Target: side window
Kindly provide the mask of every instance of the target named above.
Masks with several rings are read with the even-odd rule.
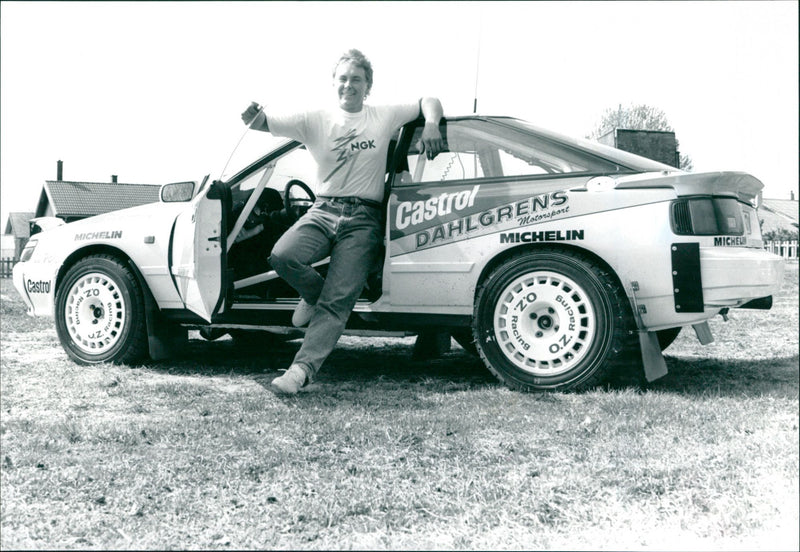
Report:
[[[479,149],[479,144],[473,136],[465,135],[457,124],[449,124],[444,132],[446,143],[446,150],[442,152],[432,160],[428,160],[425,153],[418,148],[422,127],[416,129],[408,154],[408,164],[409,174],[402,178],[402,182],[433,182],[454,181],[481,178],[492,176],[486,173]]]
[[[418,146],[422,130],[421,126],[415,130],[408,153],[408,173],[400,175],[400,183],[444,182],[448,181],[506,177],[551,175],[608,170],[604,162],[589,158],[586,154],[554,141],[488,121],[478,120],[448,121],[443,127],[447,149],[432,160],[428,160]]]
[[[265,169],[270,172],[266,186],[282,192],[287,182],[294,179],[304,181],[316,194],[316,165],[304,145],[294,149],[268,164]],[[240,192],[247,192],[253,190],[258,184],[264,174],[264,170],[258,170],[241,182],[238,188]]]

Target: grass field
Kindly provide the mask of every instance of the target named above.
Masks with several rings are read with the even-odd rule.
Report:
[[[502,388],[478,361],[456,346],[441,358],[420,363],[411,359],[413,339],[343,338],[313,386],[298,397],[278,398],[268,390],[269,381],[290,361],[300,342],[289,342],[272,351],[236,350],[229,341],[209,343],[194,339],[185,357],[140,368],[110,366],[79,367],[68,360],[58,343],[51,321],[28,318],[8,280],[2,280],[0,399],[0,548],[66,549],[521,549],[798,550],[798,265],[789,265],[783,292],[771,311],[735,311],[728,322],[712,321],[716,343],[703,348],[688,330],[666,351],[670,374],[645,389],[602,389],[580,394],[521,394]]]

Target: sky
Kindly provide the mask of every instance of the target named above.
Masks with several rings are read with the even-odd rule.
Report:
[[[411,102],[424,95],[440,98],[446,115],[472,114],[475,96],[480,114],[514,116],[555,131],[582,138],[591,132],[607,108],[645,103],[663,110],[675,131],[682,153],[692,157],[694,172],[730,170],[750,172],[765,184],[764,197],[788,199],[791,190],[798,195],[798,2],[265,2],[0,2],[0,221],[4,229],[9,211],[34,211],[45,180],[55,180],[58,159],[64,162],[64,180],[109,182],[117,174],[120,182],[158,184],[220,176],[246,129],[239,114],[254,100],[278,112],[328,105],[335,98],[330,75],[340,54],[351,47],[362,49],[374,66],[375,80],[369,103]],[[268,136],[252,138],[252,131],[245,141],[266,149]]]

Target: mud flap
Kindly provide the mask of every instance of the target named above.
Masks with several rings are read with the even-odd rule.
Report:
[[[645,376],[648,382],[654,381],[668,374],[667,367],[658,340],[656,332],[648,332],[640,331],[638,333]]]
[[[185,348],[188,341],[188,330],[180,325],[167,321],[158,308],[148,288],[145,293],[145,309],[147,329],[149,357],[155,361],[173,357]]]
[[[710,329],[709,325],[707,321],[692,325],[693,329],[694,329],[699,342],[703,345],[707,345],[713,342],[714,338]]]

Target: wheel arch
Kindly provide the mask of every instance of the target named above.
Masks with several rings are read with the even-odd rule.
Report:
[[[141,273],[125,252],[116,247],[104,244],[92,244],[74,251],[67,256],[62,263],[57,272],[55,282],[55,289],[59,288],[64,277],[70,269],[84,258],[95,255],[107,255],[115,257],[127,265],[131,267],[140,284],[144,283]]]
[[[602,266],[616,281],[625,292],[628,306],[633,314],[635,307],[634,302],[630,294],[629,289],[618,275],[617,271],[602,258],[592,251],[588,249],[574,245],[568,244],[524,244],[506,249],[491,259],[483,268],[476,282],[475,289],[476,294],[481,285],[497,267],[504,263],[509,259],[521,253],[530,252],[553,252],[564,251],[581,254],[596,263]]]
[[[122,250],[116,247],[105,244],[92,244],[74,251],[66,258],[57,272],[55,286],[56,291],[60,286],[63,278],[72,267],[83,259],[95,255],[107,255],[115,258],[126,265],[133,273],[141,289],[144,301],[145,313],[145,326],[148,337],[148,348],[150,357],[154,360],[166,358],[172,355],[175,348],[180,346],[186,338],[186,330],[178,331],[174,324],[170,323],[164,318],[144,277],[134,261]]]

